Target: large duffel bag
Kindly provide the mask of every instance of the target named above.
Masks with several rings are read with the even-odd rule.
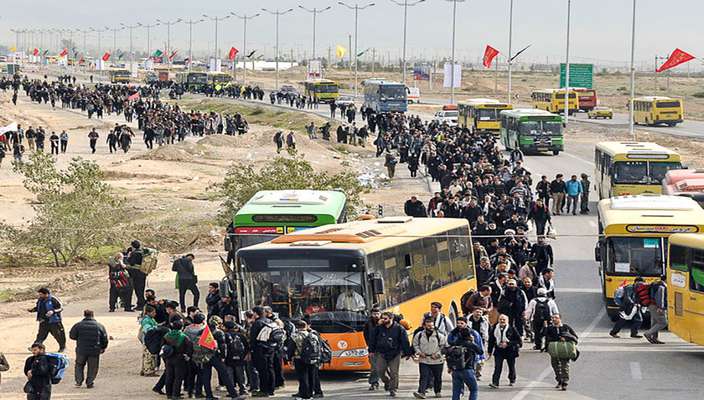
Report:
[[[556,342],[550,342],[548,346],[548,352],[552,358],[556,358],[560,360],[576,360],[577,356],[577,345],[570,341],[558,341]]]

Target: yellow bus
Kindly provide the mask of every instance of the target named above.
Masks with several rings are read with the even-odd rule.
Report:
[[[623,284],[631,284],[636,276],[641,276],[649,283],[663,275],[667,258],[667,244],[669,236],[676,233],[695,233],[704,232],[704,211],[696,201],[686,197],[645,194],[643,195],[617,197],[601,200],[598,206],[598,230],[599,238],[595,251],[595,258],[599,265],[598,271],[600,276],[603,295],[608,315],[615,320],[619,310],[613,298],[617,288]]]
[[[511,104],[503,103],[493,99],[471,99],[459,103],[459,118],[458,122],[460,127],[468,128],[472,131],[491,132],[498,136],[501,128],[500,117],[500,112],[504,110],[510,110],[514,108]]]
[[[338,83],[327,79],[314,79],[303,82],[306,96],[315,98],[321,103],[330,103],[336,100],[339,96],[339,88]]]
[[[675,234],[670,237],[669,244],[670,248],[667,275],[668,299],[668,329],[685,341],[704,346],[704,234]]]
[[[646,96],[634,98],[634,124],[652,125],[665,124],[672,127],[679,123],[683,122],[684,118],[683,100],[660,96]]]
[[[564,113],[565,105],[565,89],[546,89],[542,90],[536,90],[531,93],[531,97],[534,108],[548,111],[552,113]],[[571,115],[579,110],[579,101],[577,92],[573,90],[568,90],[568,114]]]
[[[363,327],[373,303],[382,308],[404,316],[413,329],[421,324],[420,317],[433,301],[441,302],[448,317],[454,322],[459,314],[461,295],[476,285],[469,226],[466,219],[394,217],[323,226],[281,236],[269,242],[240,249],[236,255],[236,286],[244,310],[259,305],[270,305],[281,318],[301,318],[307,315],[313,328],[322,334],[333,349],[333,361],[323,369],[346,371],[364,371],[370,368],[367,349],[363,336]],[[354,301],[341,303],[340,295],[350,296]]]
[[[662,193],[662,182],[668,170],[682,169],[681,156],[676,152],[651,142],[599,142],[595,148],[595,183],[600,199],[617,196],[651,193],[658,194]]]
[[[131,72],[126,69],[109,69],[109,75],[111,83],[129,83],[131,78]]]

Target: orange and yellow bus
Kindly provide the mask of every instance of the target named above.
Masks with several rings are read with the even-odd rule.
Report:
[[[686,341],[700,345],[704,345],[704,234],[675,234],[670,237],[669,246],[669,260],[667,273],[668,301],[668,322],[670,331]]]
[[[285,235],[268,242],[240,249],[237,253],[235,272],[240,302],[245,310],[258,305],[270,305],[282,319],[306,317],[333,349],[332,363],[323,365],[323,369],[345,371],[364,371],[369,369],[368,353],[363,334],[363,328],[373,304],[378,304],[381,308],[405,316],[411,327],[410,332],[421,323],[420,316],[428,310],[431,302],[438,301],[444,305],[444,311],[453,322],[459,314],[461,295],[476,285],[469,226],[465,219],[395,217],[328,225]]]

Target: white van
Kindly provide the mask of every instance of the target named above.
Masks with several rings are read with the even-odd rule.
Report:
[[[407,87],[407,98],[409,105],[410,103],[414,103],[416,104],[420,103],[420,89],[416,87]]]
[[[434,116],[434,120],[441,124],[445,123],[449,126],[457,126],[458,122],[459,113],[456,105],[445,105],[441,111],[436,112]]]

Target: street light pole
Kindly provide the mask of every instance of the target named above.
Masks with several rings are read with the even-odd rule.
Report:
[[[406,52],[407,36],[407,17],[408,7],[412,7],[427,0],[417,0],[413,2],[409,3],[408,0],[404,0],[402,2],[395,0],[390,0],[394,3],[404,8],[403,25],[403,36],[402,59],[402,81],[405,85],[406,80],[407,68]]]
[[[107,27],[101,30],[92,27],[89,29],[97,34],[97,50],[96,55],[97,57],[101,57],[101,39],[102,33],[110,29]],[[72,40],[72,35],[71,37],[71,42]]]
[[[231,14],[243,20],[244,29],[243,34],[243,53],[242,57],[243,61],[243,85],[246,84],[246,79],[247,69],[246,65],[247,51],[247,21],[262,15],[259,13],[248,15],[239,15],[233,12]],[[235,71],[235,68],[233,64],[233,71]]]
[[[354,22],[354,52],[355,68],[354,72],[355,88],[354,97],[356,98],[358,94],[358,14],[360,10],[366,9],[375,5],[375,3],[369,3],[361,7],[356,2],[353,6],[340,1],[337,3],[346,7],[351,10],[354,10],[355,15]]]
[[[160,25],[161,24],[157,22],[151,25],[147,24],[143,24],[142,26],[146,29],[147,37],[147,49],[146,47],[147,58],[150,59],[152,54],[151,51],[151,38],[150,36],[151,28],[153,28]]]
[[[569,98],[570,76],[569,50],[570,48],[570,33],[571,11],[571,0],[568,0],[567,5],[567,22],[566,45],[566,51],[565,74],[565,99],[564,103],[565,107],[564,112],[564,121],[566,127],[569,120]]]
[[[306,12],[312,13],[313,17],[313,25],[312,30],[313,28],[312,45],[312,55],[311,59],[316,59],[316,20],[317,14],[320,14],[332,8],[333,7],[329,6],[323,9],[312,8],[312,9],[307,8],[301,5],[297,6]]]
[[[188,71],[191,71],[192,61],[192,34],[193,26],[197,24],[205,21],[205,19],[201,19],[197,20],[190,19],[188,20],[184,20],[184,24],[185,23],[190,26],[189,27],[189,54]]]
[[[293,9],[291,8],[284,11],[277,10],[273,11],[263,8],[262,7],[262,11],[264,11],[275,16],[275,32],[276,36],[275,49],[275,56],[276,74],[275,87],[278,91],[279,85],[279,17],[293,11]]]
[[[507,88],[508,104],[511,104],[512,100],[512,37],[514,0],[510,0],[509,21],[509,30],[508,53],[508,61],[507,65],[508,73],[508,83]],[[498,60],[497,62],[497,69],[498,67]]]
[[[163,21],[159,19],[157,19],[158,24],[159,23],[167,26],[167,48],[165,52],[165,53],[169,66],[171,65],[170,50],[170,35],[171,25],[174,25],[182,21],[181,17],[177,19],[172,21]],[[163,61],[163,56],[162,59]]]
[[[142,26],[142,24],[138,23],[134,25],[127,25],[123,23],[119,24],[124,28],[129,29],[129,38],[130,66],[130,74],[132,74],[134,70],[134,62],[133,41],[133,29]]]
[[[636,12],[636,0],[633,0],[632,21],[631,53],[630,66],[630,91],[629,114],[629,132],[631,137],[635,140],[634,121],[634,102],[633,102],[635,95],[635,68],[634,64],[635,52],[635,34]]]
[[[214,55],[213,59],[215,72],[219,72],[217,66],[217,60],[220,59],[219,53],[218,42],[218,25],[219,21],[222,21],[231,18],[232,15],[227,15],[223,17],[219,17],[215,16],[213,17],[206,15],[208,14],[203,14],[202,16],[211,20],[215,22],[215,38]]]
[[[466,1],[464,0],[450,0],[453,4],[452,30],[451,51],[451,68],[450,72],[451,80],[450,84],[451,88],[451,98],[450,100],[451,104],[455,104],[455,58],[456,24],[456,19],[457,3]]]

